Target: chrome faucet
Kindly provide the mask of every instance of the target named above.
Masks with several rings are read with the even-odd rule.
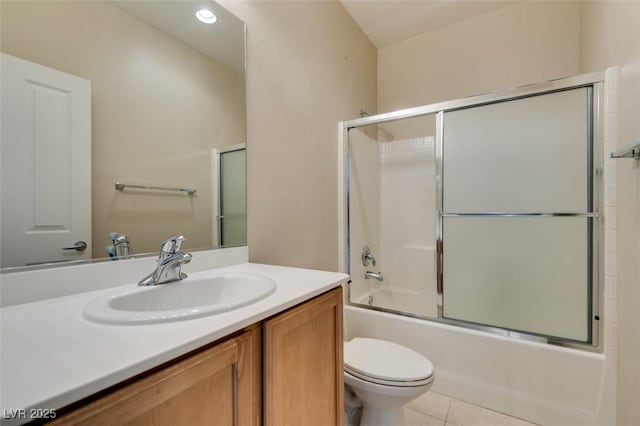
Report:
[[[157,260],[158,265],[155,271],[147,276],[138,283],[139,286],[151,286],[181,280],[188,276],[181,271],[181,266],[191,261],[192,255],[184,251],[179,251],[181,243],[186,238],[180,234],[169,238],[162,243],[159,256]]]
[[[130,256],[132,254],[130,242],[129,238],[126,235],[113,232],[110,235],[113,245],[113,249],[116,257]]]
[[[384,280],[381,272],[376,273],[371,271],[366,271],[364,275],[365,275],[365,279],[374,279],[379,281],[383,281]]]

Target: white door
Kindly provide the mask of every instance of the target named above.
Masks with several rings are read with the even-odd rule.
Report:
[[[0,141],[1,187],[0,267],[6,267],[91,258],[91,81],[1,53],[0,62],[1,84],[1,137]]]

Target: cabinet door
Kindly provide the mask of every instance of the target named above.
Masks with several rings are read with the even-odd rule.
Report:
[[[57,419],[54,423],[68,425],[222,425],[260,425],[260,329],[255,328],[144,377]]]
[[[338,288],[266,321],[264,327],[264,418],[266,426],[333,425],[343,425],[343,354],[342,289]]]

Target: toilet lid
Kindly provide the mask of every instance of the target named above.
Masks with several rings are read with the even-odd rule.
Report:
[[[403,383],[415,385],[429,382],[433,372],[433,365],[429,360],[420,354],[406,347],[390,342],[376,339],[364,338],[356,338],[344,344],[344,362],[346,371],[363,379],[388,384],[402,385]]]

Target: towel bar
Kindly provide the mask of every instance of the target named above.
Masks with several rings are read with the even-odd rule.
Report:
[[[610,158],[633,158],[640,161],[640,143],[626,148],[610,154]]]
[[[126,188],[145,189],[152,190],[169,191],[173,191],[184,192],[191,196],[196,193],[196,189],[187,188],[165,187],[146,185],[127,184],[125,183],[115,182],[115,189],[122,192]]]

